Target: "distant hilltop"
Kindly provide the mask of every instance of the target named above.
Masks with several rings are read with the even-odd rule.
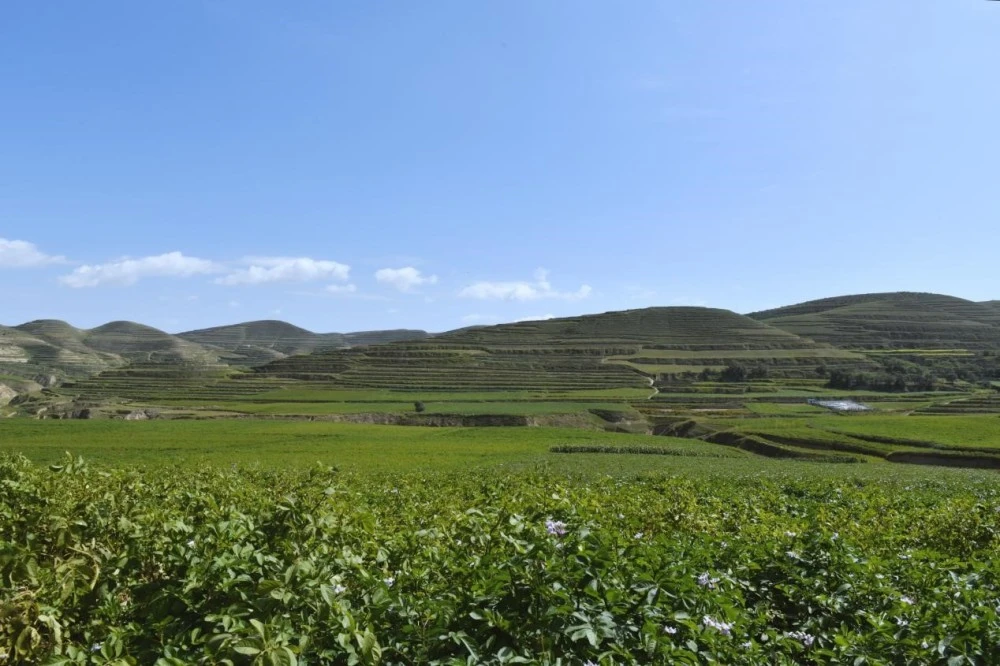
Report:
[[[599,373],[613,373],[631,370],[647,374],[683,369],[693,353],[707,366],[719,367],[740,356],[738,350],[773,349],[773,364],[804,365],[803,359],[821,359],[825,367],[861,362],[860,351],[886,349],[935,349],[1000,350],[1000,300],[976,302],[939,294],[896,292],[843,296],[821,299],[746,315],[707,307],[658,307],[509,324],[470,327],[433,335],[421,330],[403,329],[346,333],[316,333],[283,321],[262,320],[172,334],[134,322],[116,321],[91,329],[78,329],[61,320],[38,320],[11,327],[0,326],[0,375],[6,383],[29,380],[43,386],[139,363],[197,368],[260,367],[264,373],[332,375],[356,377],[366,385],[391,384],[408,343],[421,343],[420,352],[406,356],[407,370],[419,373],[427,365],[426,385],[447,385],[459,376],[475,385],[503,385],[513,359],[534,356],[533,367],[552,372],[558,381],[583,381],[592,364],[568,361],[560,350],[601,359]],[[358,354],[352,349],[387,344],[385,352]],[[634,372],[618,375],[623,386],[637,382]],[[461,374],[465,366],[475,367],[477,372]]]

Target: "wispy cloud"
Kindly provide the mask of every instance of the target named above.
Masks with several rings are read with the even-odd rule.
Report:
[[[417,268],[410,266],[399,268],[384,268],[376,271],[375,276],[376,280],[380,283],[390,285],[403,292],[408,292],[419,286],[430,284],[436,284],[439,278],[435,275],[425,276]]]
[[[42,252],[32,243],[21,240],[10,240],[0,237],[0,268],[31,268],[67,262],[64,257],[49,255]]]
[[[584,284],[574,291],[561,291],[554,289],[548,279],[548,271],[539,268],[535,273],[535,278],[533,282],[524,281],[504,282],[480,281],[463,288],[459,293],[459,297],[473,298],[485,300],[490,299],[516,301],[530,301],[546,299],[580,300],[588,297],[593,289],[588,285]]]
[[[357,292],[356,284],[350,283],[345,285],[340,285],[332,284],[325,287],[325,291],[332,294],[353,294]]]
[[[249,257],[244,260],[246,267],[235,270],[217,279],[216,283],[229,286],[248,285],[257,285],[278,282],[304,282],[328,279],[347,280],[349,276],[350,266],[335,261],[321,260],[305,257]]]
[[[107,263],[81,266],[58,279],[63,285],[75,288],[95,287],[108,284],[123,286],[132,285],[142,279],[150,277],[163,277],[182,278],[218,272],[222,268],[213,261],[199,258],[186,256],[180,252],[176,251],[158,255],[135,259],[127,258]]]

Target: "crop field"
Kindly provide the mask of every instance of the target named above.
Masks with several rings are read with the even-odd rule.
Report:
[[[765,461],[757,457],[635,456],[647,468],[611,471],[603,461],[630,456],[556,454],[561,464],[588,461],[581,467],[507,466],[502,455],[485,466],[469,465],[473,449],[491,446],[516,458],[544,451],[549,441],[586,441],[586,433],[512,429],[510,439],[487,429],[475,444],[464,431],[403,429],[370,431],[365,451],[323,458],[313,435],[331,436],[306,423],[280,433],[249,422],[228,435],[197,422],[184,424],[196,430],[109,431],[106,424],[33,423],[35,444],[60,439],[56,426],[96,426],[83,440],[112,449],[143,451],[131,461],[112,454],[94,462],[68,457],[49,467],[0,452],[0,663],[99,664],[574,664],[991,664],[1000,643],[1000,538],[1000,487],[994,473],[901,466],[845,465]],[[177,471],[172,463],[198,446],[220,448],[212,463]],[[33,433],[8,431],[37,459],[50,457],[27,443]],[[347,428],[341,447],[366,437]],[[713,446],[663,438],[663,446]],[[338,469],[315,464],[316,458],[345,464]]]
[[[469,402],[443,402],[435,400],[424,403],[428,414],[441,414],[478,415],[487,411],[491,415],[531,415],[584,413],[591,409],[617,410],[622,408],[622,403],[614,403],[555,401],[527,401]],[[374,403],[336,402],[281,402],[267,403],[253,402],[209,403],[211,409],[250,414],[305,415],[375,413],[413,413],[415,402],[378,402]]]
[[[696,440],[611,433],[570,428],[451,427],[432,428],[277,420],[166,420],[143,422],[103,421],[41,421],[8,419],[0,422],[0,451],[17,452],[43,464],[58,461],[67,452],[107,466],[147,465],[192,468],[204,465],[260,465],[268,467],[301,467],[321,463],[358,471],[460,470],[475,467],[502,465],[528,468],[554,466],[570,471],[596,466],[597,470],[664,471],[678,465],[681,457],[734,458],[743,460],[748,454]],[[660,446],[678,453],[669,459],[650,456],[615,460],[607,456],[570,456],[549,453],[550,447],[568,445]]]

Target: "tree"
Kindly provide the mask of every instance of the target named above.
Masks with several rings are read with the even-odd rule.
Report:
[[[423,402],[421,401],[416,401],[414,404],[414,408],[415,412],[420,413],[424,412],[426,408]]]
[[[729,382],[744,382],[748,377],[748,371],[746,367],[740,364],[730,362],[722,372],[721,377],[722,381]]]

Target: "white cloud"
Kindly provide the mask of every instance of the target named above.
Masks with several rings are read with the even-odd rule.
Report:
[[[235,270],[215,281],[219,284],[232,286],[239,285],[254,285],[277,282],[303,282],[326,279],[348,280],[350,266],[333,261],[321,260],[304,257],[248,257],[243,261],[248,267]]]
[[[535,273],[535,281],[497,282],[483,281],[477,282],[464,288],[459,292],[459,296],[480,299],[492,299],[516,301],[530,301],[544,299],[580,300],[588,297],[592,291],[591,287],[585,284],[580,286],[576,291],[567,292],[555,290],[548,280],[548,272],[544,269],[538,269]]]
[[[400,268],[385,268],[377,270],[375,274],[376,280],[381,283],[390,285],[403,292],[408,292],[417,287],[427,284],[433,284],[437,283],[438,279],[436,275],[426,276],[422,275],[421,271],[411,266]]]
[[[102,264],[80,266],[70,273],[59,278],[62,284],[75,288],[94,287],[105,284],[130,285],[141,279],[149,277],[189,277],[195,275],[217,272],[220,266],[209,260],[186,256],[176,251],[168,253],[136,259],[128,258]]]
[[[65,263],[65,258],[60,256],[50,256],[40,251],[33,243],[19,240],[10,240],[0,237],[0,268],[26,268],[37,267],[55,263]]]
[[[335,294],[352,294],[356,292],[357,288],[355,284],[351,283],[346,285],[328,285],[325,289],[327,292]]]

